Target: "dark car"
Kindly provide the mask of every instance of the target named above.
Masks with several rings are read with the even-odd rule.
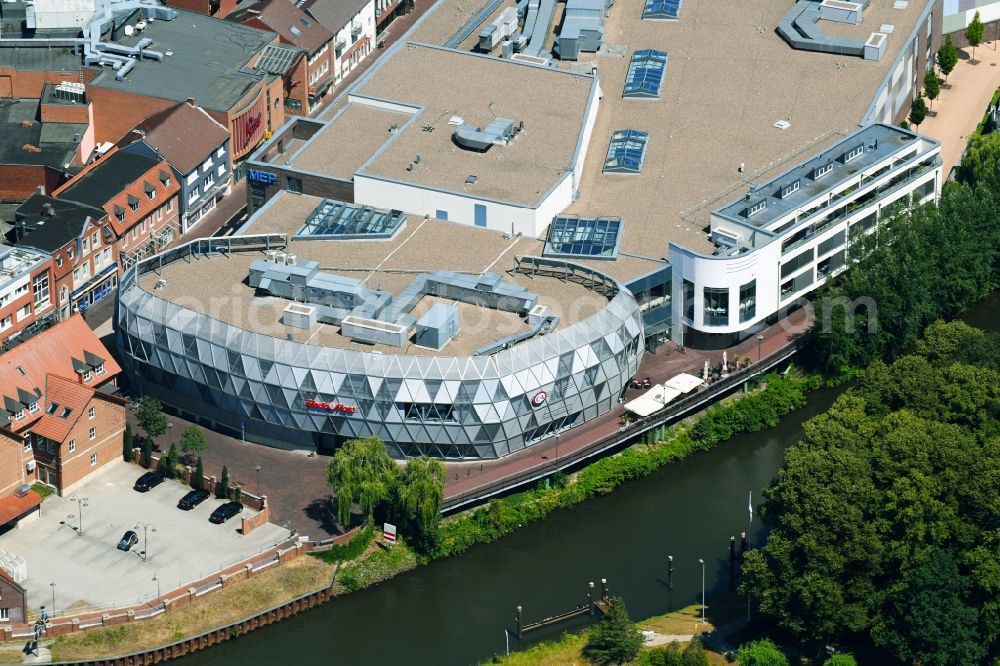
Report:
[[[130,530],[125,532],[122,538],[118,543],[117,548],[123,551],[128,551],[139,541],[135,531]]]
[[[183,510],[190,510],[202,503],[209,497],[209,492],[202,490],[192,490],[179,500],[177,507]]]
[[[243,510],[243,505],[239,502],[229,502],[220,506],[214,510],[209,519],[211,523],[221,524],[225,522],[229,519],[235,516]]]
[[[139,492],[147,492],[164,481],[164,476],[158,472],[146,472],[135,482],[134,489]]]

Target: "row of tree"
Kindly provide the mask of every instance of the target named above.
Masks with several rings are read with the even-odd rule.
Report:
[[[767,488],[762,513],[772,529],[764,548],[746,554],[744,587],[786,634],[817,651],[828,642],[863,642],[881,649],[901,662],[937,666],[981,664],[1000,653],[1000,502],[996,501],[1000,474],[1000,334],[985,333],[959,322],[931,325],[915,352],[888,365],[878,360],[859,376],[856,386],[841,396],[827,412],[806,422],[804,440],[789,449],[776,480]]]
[[[439,461],[427,458],[410,459],[401,468],[388,456],[384,444],[376,437],[348,441],[338,449],[328,464],[327,479],[334,491],[338,521],[345,527],[350,525],[352,508],[356,504],[370,526],[378,518],[384,518],[402,530],[409,544],[422,553],[430,553],[437,549],[440,540],[439,525],[445,478],[445,468]]]

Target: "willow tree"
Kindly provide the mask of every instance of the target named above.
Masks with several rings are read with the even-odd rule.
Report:
[[[412,538],[412,543],[424,553],[432,549],[436,542],[436,534],[440,516],[440,509],[444,495],[443,491],[446,474],[445,468],[441,462],[428,458],[410,459],[400,475],[394,498],[394,519],[401,523]]]
[[[351,508],[354,503],[358,504],[369,525],[373,523],[376,509],[392,497],[397,478],[397,469],[395,464],[386,452],[384,444],[376,436],[365,439],[347,441],[334,455],[327,467],[327,480],[336,493],[337,516],[340,523],[345,526],[349,523]]]

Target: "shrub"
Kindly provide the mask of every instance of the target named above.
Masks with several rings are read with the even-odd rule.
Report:
[[[742,645],[737,652],[737,660],[741,666],[789,666],[788,659],[773,642],[767,639],[763,639]]]
[[[325,562],[332,564],[337,562],[354,560],[363,554],[368,547],[372,540],[374,535],[374,530],[370,525],[362,530],[346,543],[333,545],[328,550],[310,553],[315,557]]]

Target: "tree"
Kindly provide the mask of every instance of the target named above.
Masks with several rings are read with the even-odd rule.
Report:
[[[958,50],[952,39],[951,35],[947,34],[945,40],[937,54],[937,63],[942,73],[946,78],[946,84],[948,77],[958,63]]]
[[[857,660],[849,653],[838,653],[833,655],[823,662],[823,666],[857,666]]]
[[[410,459],[399,476],[394,498],[393,515],[395,521],[403,526],[412,543],[419,552],[431,553],[437,544],[438,538],[437,530],[440,519],[440,507],[444,497],[443,491],[446,474],[443,464],[439,461],[427,458]]]
[[[918,128],[925,119],[928,113],[928,108],[923,98],[923,94],[919,93],[917,97],[913,100],[909,117],[911,123]]]
[[[773,642],[767,639],[762,639],[742,645],[737,651],[737,660],[741,666],[789,666],[788,659]]]
[[[667,645],[653,648],[648,652],[649,662],[649,666],[684,666],[683,656],[678,642],[674,641]]]
[[[185,429],[180,440],[181,450],[186,454],[193,454],[202,452],[206,450],[208,446],[203,430],[195,424]]]
[[[327,467],[327,480],[335,491],[338,519],[343,526],[347,526],[350,521],[351,506],[355,503],[359,505],[369,525],[373,524],[376,509],[392,497],[396,485],[397,467],[386,452],[384,444],[375,436],[364,440],[350,440],[337,450]]]
[[[709,666],[709,661],[708,654],[699,638],[695,637],[684,650],[681,659],[680,666]]]
[[[192,487],[198,490],[204,489],[204,472],[203,463],[201,457],[198,457],[194,473],[192,474],[191,481]]]
[[[123,438],[123,459],[127,462],[132,462],[135,456],[134,449],[134,438],[130,424],[126,422]]]
[[[982,43],[984,35],[984,26],[981,20],[979,11],[976,11],[973,19],[970,23],[965,33],[966,38],[973,50],[971,63],[975,64],[975,48]]]
[[[934,100],[939,96],[941,88],[940,85],[940,81],[931,68],[927,73],[924,80],[924,94],[931,102],[931,108]]]
[[[166,477],[171,479],[176,477],[176,471],[179,460],[178,452],[175,444],[171,444],[168,454],[160,457],[160,469]]]
[[[986,653],[978,632],[978,610],[969,605],[970,581],[962,575],[952,553],[936,549],[930,556],[904,575],[898,590],[891,590],[874,632],[875,644],[889,648],[907,662],[919,663],[928,666],[948,666],[952,664],[981,664]]]
[[[642,645],[642,636],[629,617],[623,601],[620,597],[612,597],[608,603],[608,612],[591,632],[582,652],[585,657],[598,664],[622,664],[632,661],[638,654]]]
[[[152,439],[148,438],[144,438],[141,462],[142,466],[148,469],[152,466]]]
[[[137,412],[137,420],[139,425],[145,433],[147,440],[154,440],[164,434],[167,429],[167,422],[165,417],[162,412],[162,406],[160,402],[152,398],[145,397],[141,399]]]
[[[216,489],[216,496],[221,499],[225,499],[228,498],[229,490],[229,475],[227,466],[223,465],[219,482]]]

